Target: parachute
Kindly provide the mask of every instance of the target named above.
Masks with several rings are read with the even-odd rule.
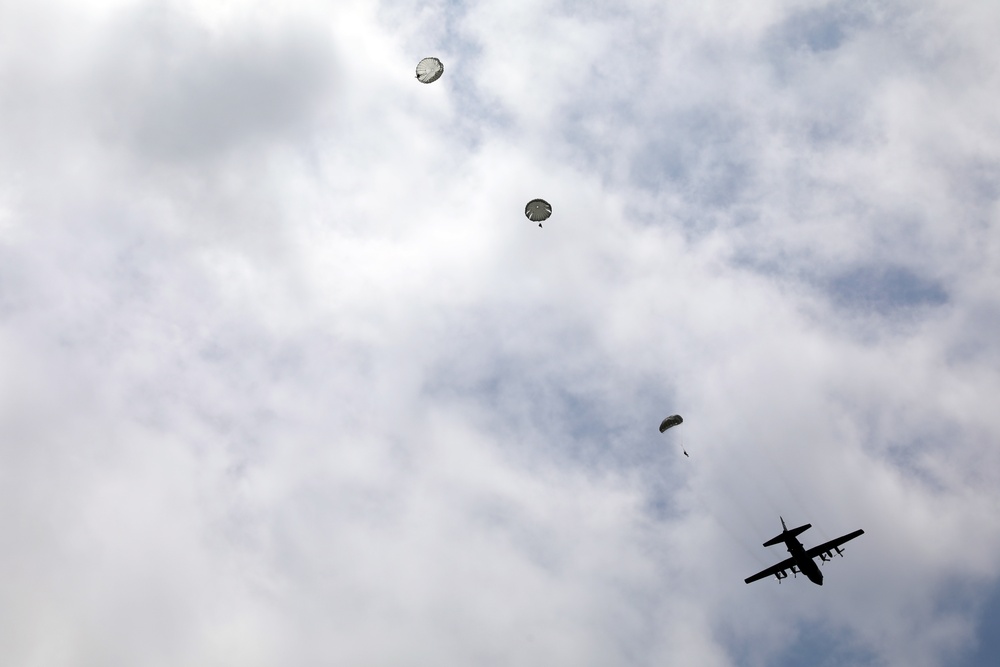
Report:
[[[661,423],[658,430],[662,433],[668,429],[678,425],[683,422],[683,418],[679,415],[673,415],[664,419]]]
[[[662,421],[659,427],[659,431],[663,433],[667,430],[682,423],[684,419],[679,415],[671,415]],[[690,456],[682,446],[682,451],[686,457]]]
[[[538,222],[540,227],[542,227],[541,222],[549,218],[552,212],[552,207],[549,203],[542,199],[534,199],[527,203],[525,207],[525,214],[527,218],[533,222]]]
[[[428,84],[434,82],[442,76],[444,67],[442,63],[439,59],[432,57],[428,57],[421,60],[416,67],[416,77],[421,83]]]

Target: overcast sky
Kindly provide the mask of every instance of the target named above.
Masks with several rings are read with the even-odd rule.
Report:
[[[1000,4],[992,0],[727,1],[723,0],[243,1],[0,1],[0,664],[23,666],[592,666],[993,665],[1000,648],[1000,119]],[[744,584],[743,579],[788,555],[760,544],[780,531],[780,514],[810,546],[863,527],[817,587],[801,577]],[[443,78],[427,86],[414,80],[416,61],[433,54],[446,64]],[[524,203],[541,196],[554,206],[543,230],[524,218]],[[677,412],[685,423],[661,436],[660,419]]]

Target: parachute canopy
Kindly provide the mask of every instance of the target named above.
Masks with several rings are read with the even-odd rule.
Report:
[[[416,77],[421,83],[428,84],[434,82],[442,76],[444,67],[442,63],[439,59],[432,57],[428,57],[421,60],[416,67]]]
[[[680,424],[684,421],[680,415],[673,415],[664,419],[661,423],[658,430],[662,433],[668,429]]]
[[[527,203],[525,207],[525,214],[527,218],[533,222],[540,222],[549,218],[552,212],[552,208],[549,203],[542,199],[534,199]]]

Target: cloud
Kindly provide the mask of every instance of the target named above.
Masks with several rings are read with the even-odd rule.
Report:
[[[329,38],[321,31],[302,22],[276,28],[265,28],[251,19],[216,30],[198,23],[197,18],[166,6],[137,8],[110,23],[105,38],[107,46],[92,87],[96,112],[102,119],[102,133],[119,139],[138,154],[141,161],[186,160],[226,155],[238,147],[245,149],[262,140],[277,141],[292,139],[308,140],[321,118],[324,105],[335,102],[338,55],[331,47]]]
[[[571,10],[558,3],[230,3],[225,5],[131,2],[72,8],[55,3],[0,10],[0,176],[0,461],[5,549],[0,655],[5,663],[200,664],[782,664],[821,654],[828,664],[946,664],[969,651],[983,617],[982,588],[997,583],[996,457],[996,240],[998,139],[989,8],[770,2],[736,10],[723,2],[667,7],[638,1]],[[825,565],[826,585],[739,581],[784,555],[759,545],[777,532],[778,519],[813,524],[806,546],[864,527],[844,558]],[[445,60],[445,77],[426,87],[412,80],[415,62],[430,54]],[[543,196],[555,211],[542,231],[521,216],[525,201]],[[662,436],[655,427],[674,412],[686,422]]]

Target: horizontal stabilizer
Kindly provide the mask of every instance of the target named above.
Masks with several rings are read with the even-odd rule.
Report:
[[[811,528],[811,524],[805,524],[805,525],[788,530],[787,529],[777,536],[763,543],[765,547],[771,546],[785,542],[789,539],[795,537],[810,528]]]

